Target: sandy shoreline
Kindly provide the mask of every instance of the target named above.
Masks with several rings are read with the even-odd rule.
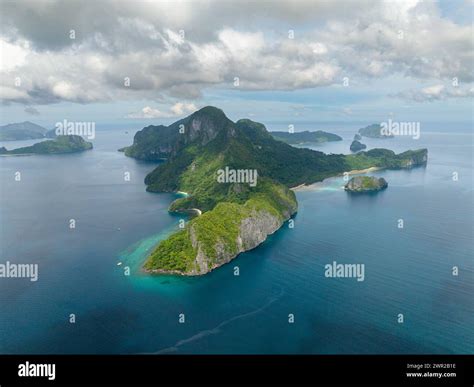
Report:
[[[21,154],[0,154],[0,157],[14,157],[27,156],[31,156],[36,154],[34,153],[25,153]]]
[[[379,167],[370,167],[365,169],[359,170],[353,170],[348,172],[349,175],[358,174],[367,173],[377,171],[383,169]]]
[[[190,209],[189,210],[189,211],[194,213],[198,215],[196,216],[200,216],[202,215],[202,211],[200,209],[196,208],[192,208]]]
[[[341,174],[337,174],[339,175],[332,176],[322,180],[323,181],[313,183],[308,185],[304,183],[294,187],[290,188],[292,190],[296,192],[300,191],[317,189],[317,188],[321,186],[324,181],[330,178],[331,178],[343,175]],[[368,173],[376,171],[383,169],[379,167],[370,167],[368,168],[359,170],[355,170],[347,171],[348,175],[354,175]]]

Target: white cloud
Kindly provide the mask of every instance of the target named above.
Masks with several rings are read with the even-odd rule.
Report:
[[[168,117],[165,113],[157,109],[152,108],[148,106],[146,106],[139,111],[137,112],[130,113],[125,117],[128,118],[145,118],[143,119],[161,118]]]
[[[353,114],[353,112],[351,108],[347,107],[346,107],[342,109],[342,113],[345,115],[349,116]]]
[[[437,84],[419,89],[412,90],[408,90],[394,95],[393,96],[402,98],[408,100],[418,102],[434,101],[438,100],[442,100],[450,98],[474,98],[474,87],[470,86],[459,86],[455,87],[453,86],[447,87],[441,84]]]
[[[136,112],[129,113],[125,118],[142,119],[167,118],[177,117],[190,114],[197,110],[196,106],[192,103],[185,103],[177,102],[166,110],[165,111],[154,108],[147,106]]]
[[[325,44],[318,42],[314,42],[316,43],[310,43],[309,46],[311,50],[312,48],[313,53],[320,55],[325,54],[328,52],[327,48]]]
[[[226,28],[218,33],[218,39],[224,44],[225,49],[229,50],[233,58],[234,57],[240,56],[247,57],[259,54],[265,46],[264,38],[262,32],[251,33],[241,32],[228,28]]]
[[[438,84],[455,77],[467,84],[474,80],[472,65],[474,58],[472,25],[459,25],[447,19],[442,18],[435,2],[407,1],[353,1],[319,2],[301,0],[276,2],[270,7],[264,2],[247,1],[243,3],[204,1],[170,3],[166,2],[117,2],[101,0],[96,3],[56,2],[43,1],[31,2],[19,0],[14,7],[9,3],[4,3],[5,21],[0,27],[2,58],[0,65],[0,97],[4,103],[15,102],[38,105],[65,101],[88,103],[106,101],[145,99],[149,100],[198,99],[204,89],[216,86],[234,89],[233,78],[238,77],[240,82],[236,90],[291,90],[337,84],[347,75],[351,80],[351,85],[397,75]],[[148,112],[137,112],[143,115],[166,114],[151,108]],[[13,79],[18,76],[22,79],[21,87],[13,87]],[[71,28],[76,29],[76,40],[70,40],[68,34]],[[295,29],[295,39],[288,39],[288,29]],[[445,97],[457,97],[456,93],[439,92]],[[124,86],[124,77],[130,77],[130,87]]]
[[[433,86],[427,87],[422,89],[421,92],[424,95],[428,97],[439,97],[445,88],[443,85],[435,85]]]
[[[180,116],[182,115],[191,113],[197,110],[196,106],[192,103],[186,104],[188,103],[175,103],[170,109],[171,112],[176,116]]]
[[[12,44],[1,38],[0,39],[0,72],[10,71],[24,64],[28,51],[28,46],[27,42],[22,41]]]

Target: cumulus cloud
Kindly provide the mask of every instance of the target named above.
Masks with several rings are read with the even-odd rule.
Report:
[[[133,48],[147,45],[157,37],[153,31],[168,29],[175,31],[184,30],[194,42],[207,42],[215,40],[216,32],[222,30],[227,26],[234,25],[244,29],[251,28],[266,20],[275,21],[286,29],[302,25],[310,25],[316,21],[323,21],[333,17],[349,19],[363,13],[372,6],[373,1],[367,0],[337,2],[306,0],[276,1],[269,6],[267,2],[255,0],[223,1],[219,0],[173,1],[126,1],[102,0],[82,2],[78,1],[44,0],[18,0],[5,2],[1,6],[3,15],[0,32],[9,35],[12,39],[23,38],[33,42],[37,49],[46,50],[56,50],[88,41],[91,37],[97,40],[99,46],[102,39],[109,40],[112,35],[118,37],[108,49],[121,51],[124,47]],[[69,34],[72,29],[76,32],[74,41],[70,39]]]
[[[474,97],[474,87],[470,86],[466,87],[458,86],[457,87],[453,86],[447,87],[441,84],[434,85],[423,88],[416,90],[409,90],[393,95],[401,98],[412,101],[419,102],[442,100],[449,98],[470,98]]]
[[[436,3],[416,1],[357,1],[318,2],[301,0],[275,2],[270,8],[265,2],[246,0],[239,2],[205,1],[181,2],[142,2],[101,0],[96,2],[33,0],[2,3],[3,22],[0,26],[0,47],[3,51],[0,66],[0,97],[4,103],[45,104],[67,101],[81,103],[144,99],[159,101],[178,99],[191,100],[200,98],[204,89],[213,87],[234,88],[238,90],[292,90],[340,84],[343,77],[360,80],[386,77],[397,74],[415,79],[444,81],[455,77],[467,84],[474,80],[472,68],[473,54],[472,26],[457,24],[441,16]],[[169,111],[158,112],[151,108],[145,112],[130,113],[146,115],[174,113]],[[294,31],[291,39],[288,30]]]
[[[141,109],[140,111],[127,114],[126,118],[141,119],[168,118],[176,117],[189,114],[197,110],[197,107],[192,103],[185,103],[177,102],[166,110],[161,110],[147,106]]]

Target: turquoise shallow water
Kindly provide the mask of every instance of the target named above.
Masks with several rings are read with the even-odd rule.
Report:
[[[36,283],[18,279],[0,279],[0,353],[472,353],[474,349],[474,305],[472,135],[469,128],[459,128],[448,135],[435,130],[423,132],[421,139],[366,140],[368,147],[384,146],[398,151],[423,147],[429,148],[429,166],[408,171],[378,171],[373,175],[384,176],[390,187],[377,195],[353,197],[342,191],[343,177],[333,178],[297,193],[299,208],[294,228],[283,227],[260,246],[204,277],[149,276],[139,270],[143,259],[154,245],[178,228],[179,217],[168,214],[166,210],[175,195],[146,193],[143,178],[155,165],[128,159],[115,149],[130,143],[132,135],[117,131],[98,131],[94,151],[75,155],[4,158],[0,160],[1,193],[0,222],[1,262],[39,263],[40,277]],[[365,264],[365,280],[325,278],[324,265],[332,262]],[[344,137],[344,142],[325,144],[320,149],[328,153],[347,152],[354,129],[332,130]],[[15,182],[12,177],[16,171],[22,171],[22,182]],[[70,217],[76,219],[76,230],[67,228]],[[124,183],[123,172],[131,172],[132,181]],[[404,313],[404,324],[397,324],[398,313]],[[76,324],[69,324],[70,313],[76,314]],[[451,269],[459,266],[459,277],[452,276]],[[399,218],[404,219],[404,229],[396,227]],[[124,276],[125,266],[131,267],[131,276]],[[452,181],[452,171],[458,172],[459,181]],[[240,267],[240,276],[234,276],[234,266]],[[179,314],[185,314],[185,323],[179,323]],[[288,323],[288,314],[294,315],[294,324]]]

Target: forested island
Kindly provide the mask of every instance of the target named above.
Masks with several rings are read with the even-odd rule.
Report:
[[[149,272],[188,275],[202,275],[230,261],[240,253],[254,248],[264,241],[268,235],[279,229],[297,210],[297,202],[294,192],[289,188],[304,184],[310,184],[349,171],[372,167],[387,168],[409,168],[427,163],[427,150],[423,149],[396,154],[392,150],[376,149],[351,155],[327,155],[321,152],[295,147],[273,138],[263,124],[246,119],[235,122],[228,119],[222,110],[208,106],[168,126],[149,126],[136,133],[133,145],[122,149],[126,155],[144,160],[166,160],[145,177],[148,192],[187,192],[187,196],[176,199],[170,206],[169,211],[183,213],[198,209],[203,214],[188,221],[184,229],[173,234],[154,249],[145,262],[144,269]],[[255,185],[240,181],[221,182],[218,178],[220,171],[230,169],[238,172],[255,171],[259,178]]]
[[[387,181],[383,178],[378,178],[370,176],[358,176],[351,178],[344,188],[347,192],[355,193],[376,192],[384,189],[388,187]]]
[[[357,152],[361,150],[366,149],[367,147],[366,145],[357,140],[353,140],[353,141],[350,146],[350,150],[353,152]]]
[[[93,147],[92,143],[85,141],[81,136],[75,135],[61,135],[52,140],[48,140],[37,143],[31,146],[24,147],[8,150],[4,147],[0,147],[0,156],[13,155],[22,155],[45,154],[59,154],[79,152],[91,149]]]
[[[0,141],[12,141],[19,140],[38,139],[45,138],[48,131],[47,129],[39,125],[33,123],[29,121],[18,123],[13,123],[1,126],[0,127]]]
[[[317,131],[311,131],[293,132],[275,131],[269,132],[275,139],[293,145],[315,144],[327,142],[332,141],[340,141],[343,139],[337,135],[319,130]]]

